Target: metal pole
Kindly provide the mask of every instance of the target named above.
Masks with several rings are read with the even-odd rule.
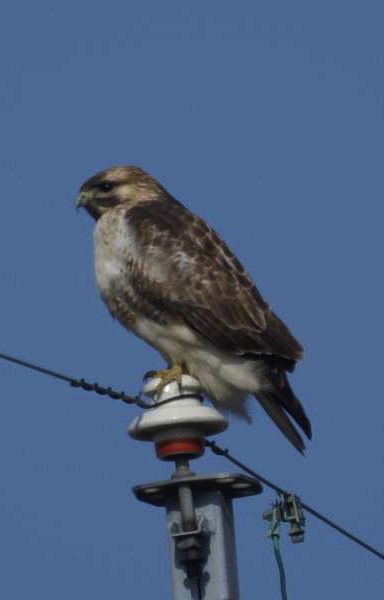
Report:
[[[193,503],[192,492],[189,485],[180,483],[178,490],[178,496],[181,518],[181,522],[183,531],[195,531],[197,527],[196,518]],[[175,459],[175,465],[176,469],[173,478],[182,478],[192,474],[189,469],[189,461],[184,457],[182,456]]]
[[[238,600],[239,596],[236,552],[235,531],[232,502],[233,498],[239,498],[260,493],[262,488],[258,481],[244,475],[224,473],[212,475],[191,475],[183,477],[182,484],[177,476],[165,481],[154,482],[134,487],[134,493],[138,499],[156,506],[165,506],[167,531],[169,546],[174,600]],[[187,488],[193,500],[192,506],[188,504],[188,518],[192,517],[196,524],[195,529],[185,529],[180,490]]]

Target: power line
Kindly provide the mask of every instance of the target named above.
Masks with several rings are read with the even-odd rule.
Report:
[[[69,383],[71,387],[80,388],[83,390],[94,392],[100,395],[105,395],[113,399],[119,400],[126,404],[135,404],[143,408],[151,408],[151,405],[143,401],[139,396],[133,397],[127,395],[123,392],[118,392],[110,387],[106,387],[102,386],[97,383],[91,383],[82,378],[78,379],[56,371],[42,367],[33,363],[2,353],[0,353],[0,358],[5,360],[35,371]]]
[[[250,468],[230,454],[228,449],[224,449],[219,446],[213,441],[205,440],[205,445],[210,448],[212,452],[225,458],[233,464],[237,466],[245,472],[259,480],[268,487],[280,494],[288,494],[288,492],[262,476]],[[362,540],[317,511],[307,504],[301,501],[301,506],[309,513],[315,517],[365,549],[384,561],[384,554]]]
[[[123,392],[118,392],[109,387],[105,388],[97,383],[91,383],[82,378],[78,379],[67,375],[12,356],[4,353],[0,353],[0,359],[2,359],[66,382],[75,387],[94,392],[100,395],[105,395],[113,399],[119,400],[126,404],[135,404],[146,409],[154,407],[145,402],[138,396],[132,397],[127,395]],[[227,459],[229,461],[279,494],[288,494],[288,492],[262,476],[230,454],[229,450],[219,446],[213,441],[205,440],[205,445],[210,448],[212,452]],[[302,501],[301,506],[309,513],[358,545],[384,561],[384,554],[379,551],[356,536],[329,519]]]

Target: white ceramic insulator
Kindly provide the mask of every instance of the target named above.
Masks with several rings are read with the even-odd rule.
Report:
[[[128,430],[130,436],[135,439],[145,441],[158,441],[170,437],[174,438],[178,432],[183,432],[184,437],[204,437],[222,432],[227,428],[228,424],[226,419],[215,408],[202,404],[201,390],[198,380],[188,375],[183,375],[180,383],[173,381],[169,382],[158,394],[157,389],[160,379],[154,378],[148,381],[144,386],[142,392],[153,400],[153,407],[134,419]],[[165,403],[160,403],[175,397],[175,399]],[[183,395],[182,399],[177,397]]]

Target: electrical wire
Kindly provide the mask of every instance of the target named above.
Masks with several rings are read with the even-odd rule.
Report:
[[[145,409],[152,408],[152,405],[145,402],[139,396],[133,397],[127,395],[123,392],[118,392],[109,387],[105,388],[97,383],[91,383],[82,378],[80,379],[74,378],[62,373],[49,369],[40,366],[12,356],[0,352],[0,359],[5,360],[35,371],[69,383],[71,387],[80,388],[83,390],[94,392],[100,395],[105,395],[113,399],[119,400],[126,404],[135,404]]]
[[[272,539],[274,552],[278,567],[279,573],[281,593],[282,600],[287,600],[286,579],[285,575],[285,571],[281,555],[279,545],[279,538],[273,535]]]
[[[198,579],[196,579],[196,587],[198,600],[203,600],[203,594],[201,581],[198,577]]]
[[[145,409],[152,409],[153,405],[146,403],[138,396],[132,397],[127,395],[123,392],[118,392],[109,387],[105,388],[97,383],[91,383],[82,378],[78,379],[24,360],[4,353],[0,353],[0,359],[17,364],[24,367],[35,371],[69,383],[71,387],[80,388],[86,391],[91,391],[100,395],[104,395],[130,405],[135,404]],[[268,487],[281,494],[288,494],[288,492],[267,479],[256,472],[230,454],[229,449],[224,449],[219,446],[213,441],[205,440],[205,445],[210,448],[213,453],[222,456],[245,472],[254,477],[263,483]],[[301,502],[302,507],[316,518],[329,526],[377,557],[384,561],[384,554],[351,533],[320,513],[304,502]],[[165,400],[169,403],[173,398]]]
[[[269,530],[268,534],[272,541],[273,548],[275,557],[277,563],[279,574],[280,585],[281,595],[282,600],[287,600],[286,579],[284,566],[279,546],[281,518],[280,515],[279,503],[275,502],[271,508],[270,519],[268,515],[268,519],[270,522]]]
[[[245,472],[257,479],[273,490],[280,494],[288,494],[288,492],[262,476],[250,468],[230,454],[228,449],[224,449],[219,446],[213,441],[205,440],[205,445],[210,448],[213,453],[225,457],[228,461],[237,466]],[[384,554],[362,540],[350,532],[340,526],[307,504],[301,501],[301,506],[309,513],[335,530],[382,560],[384,560]]]

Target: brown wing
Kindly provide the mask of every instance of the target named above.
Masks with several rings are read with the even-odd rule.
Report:
[[[188,324],[216,346],[235,354],[273,354],[293,362],[301,357],[302,349],[284,324],[271,310],[265,302],[243,267],[219,236],[201,219],[187,210],[182,204],[169,196],[161,202],[148,201],[126,211],[129,226],[134,228],[135,234],[143,259],[139,285],[143,296],[159,309],[174,313],[183,318]]]

